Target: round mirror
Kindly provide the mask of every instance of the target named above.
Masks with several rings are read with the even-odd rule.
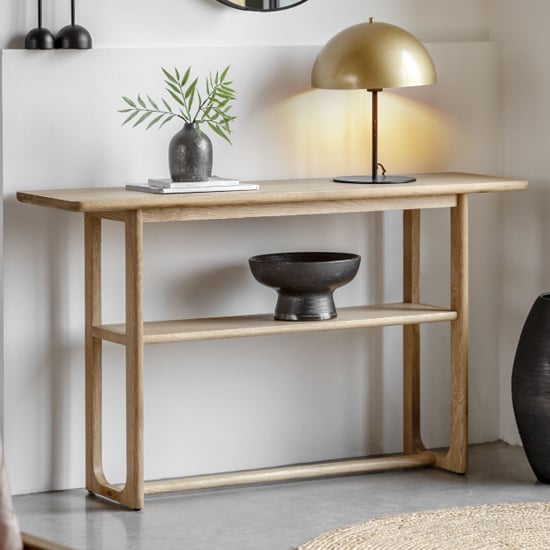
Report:
[[[256,11],[274,11],[281,10],[293,7],[303,3],[308,0],[217,0],[224,4],[238,9]]]

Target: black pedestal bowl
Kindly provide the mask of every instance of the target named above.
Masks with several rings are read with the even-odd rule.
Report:
[[[295,321],[310,320],[327,320],[337,316],[333,295],[334,290],[351,281],[357,273],[360,262],[360,256],[349,253],[327,252],[290,252],[259,255],[249,258],[249,264],[254,278],[259,282],[276,290],[278,295],[274,316],[277,320]]]

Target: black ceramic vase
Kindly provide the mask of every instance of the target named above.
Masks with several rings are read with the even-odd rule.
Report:
[[[172,181],[177,182],[182,182],[187,181],[191,182],[206,181],[212,174],[213,153],[211,139],[202,131],[199,132],[196,126],[190,123],[186,123],[181,130],[172,137],[169,146],[169,168]]]
[[[550,292],[539,296],[534,303],[527,317],[519,339],[513,367],[512,380],[512,396],[514,412],[520,435],[529,463],[538,480],[545,483],[550,483]]]

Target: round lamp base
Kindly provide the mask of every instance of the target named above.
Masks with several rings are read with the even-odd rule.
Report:
[[[397,184],[408,183],[416,181],[416,177],[406,176],[391,176],[379,175],[375,177],[369,176],[342,176],[333,178],[335,182],[349,183],[362,184]]]
[[[90,33],[83,27],[79,25],[68,25],[60,29],[55,38],[55,48],[60,49],[92,49],[92,39]]]
[[[54,37],[52,33],[46,28],[39,27],[35,28],[28,32],[25,38],[25,49],[34,50],[45,50],[54,48]]]

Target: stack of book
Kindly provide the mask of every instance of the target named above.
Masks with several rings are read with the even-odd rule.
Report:
[[[247,190],[254,190],[260,187],[256,184],[241,183],[237,180],[212,176],[207,181],[191,182],[174,182],[170,179],[149,179],[147,183],[141,184],[127,184],[125,189],[157,194],[190,193],[240,191]]]

